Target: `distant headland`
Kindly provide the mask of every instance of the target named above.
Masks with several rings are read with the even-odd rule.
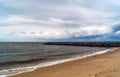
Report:
[[[43,44],[46,45],[61,45],[74,46],[84,46],[97,47],[120,47],[120,42],[47,42]]]

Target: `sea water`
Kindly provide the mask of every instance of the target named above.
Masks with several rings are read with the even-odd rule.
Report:
[[[100,54],[105,53],[109,51],[112,51],[117,48],[98,47],[89,47],[73,46],[67,46],[51,45],[43,45],[43,43],[37,43],[33,42],[21,43],[13,42],[15,43],[10,42],[12,43],[0,43],[0,77],[3,77],[18,74],[20,73],[32,71],[38,68],[43,67],[54,65],[65,62],[87,57]]]

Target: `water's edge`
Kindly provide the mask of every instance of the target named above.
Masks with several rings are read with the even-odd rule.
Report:
[[[111,52],[114,51],[119,48],[110,48],[102,51],[97,51],[98,52],[92,53],[92,54],[83,55],[83,56],[75,56],[71,58],[67,58],[67,59],[54,60],[54,61],[50,61],[50,62],[44,62],[44,63],[41,63],[35,66],[25,67],[24,68],[14,68],[15,69],[3,70],[3,71],[0,71],[0,73],[3,73],[3,75],[0,75],[0,77],[8,77],[8,76],[13,76],[13,75],[21,74],[21,73],[30,72],[43,67],[42,67],[53,66],[53,65],[61,64],[61,63],[69,62],[69,61],[78,60],[78,59],[83,59],[83,58],[86,58],[92,56],[103,54],[108,52]],[[16,72],[16,70],[18,71]],[[11,73],[9,73],[10,71]],[[19,73],[18,70],[19,70]],[[4,72],[6,72],[4,73]],[[9,73],[9,74],[8,73]]]

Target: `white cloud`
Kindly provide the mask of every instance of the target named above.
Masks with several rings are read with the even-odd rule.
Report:
[[[119,24],[119,20],[120,19],[116,20],[113,18],[119,14],[107,11],[106,8],[111,5],[115,5],[116,2],[114,2],[119,0],[112,1],[114,0],[97,1],[79,0],[60,0],[58,3],[58,0],[55,1],[53,0],[49,2],[49,0],[41,1],[43,0],[36,0],[32,1],[28,0],[20,0],[22,1],[14,0],[9,1],[5,0],[1,0],[0,3],[2,3],[2,4],[10,9],[13,9],[10,11],[12,12],[7,14],[5,18],[4,16],[0,18],[1,23],[5,26],[0,27],[0,33],[2,36],[6,36],[6,34],[10,34],[11,35],[24,37],[31,38],[56,38],[57,39],[61,38],[80,37],[98,35],[103,35],[112,33],[114,25]],[[116,32],[117,35],[120,32]],[[7,11],[3,11],[3,13],[5,12]]]
[[[108,27],[109,26],[101,25],[101,26],[99,25],[99,26],[87,25],[87,26],[83,26],[76,29],[71,29],[69,31],[73,36],[75,36],[75,37],[83,37],[84,36],[104,35],[104,34],[109,34],[112,33],[112,27]],[[100,27],[99,26],[100,26]]]
[[[26,25],[32,24],[36,25],[34,24],[38,24],[40,26],[44,24],[45,25],[55,25],[68,24],[72,24],[76,22],[68,20],[64,20],[57,18],[55,18],[51,17],[53,18],[43,19],[45,20],[32,18],[26,16],[12,15],[11,15],[3,19],[1,19],[2,24],[3,23],[6,23],[10,25],[16,26],[17,25],[21,25],[19,24],[23,25],[27,24]]]
[[[116,31],[118,32],[115,32],[115,35],[120,35],[120,31]]]
[[[88,25],[86,26],[81,26],[77,28],[69,28],[65,29],[67,28],[57,27],[50,27],[46,26],[48,27],[34,26],[28,26],[30,27],[24,26],[17,26],[17,27],[15,26],[1,27],[2,30],[0,30],[2,32],[4,33],[0,33],[1,34],[11,34],[18,35],[19,37],[34,38],[39,38],[54,39],[59,39],[63,38],[78,37],[88,36],[99,35],[110,34],[112,31],[112,27],[108,27],[108,26],[101,25],[101,27],[97,26]]]

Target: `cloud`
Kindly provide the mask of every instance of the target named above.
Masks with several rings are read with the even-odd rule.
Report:
[[[118,32],[115,32],[115,35],[120,35],[120,31],[116,31]]]
[[[79,38],[78,40],[82,38],[82,37],[86,37],[99,36],[99,39],[104,36],[105,37],[108,35],[117,34],[120,32],[115,32],[119,30],[117,28],[119,24],[119,12],[117,11],[119,7],[119,1],[117,0],[111,0],[97,1],[79,0],[50,0],[52,1],[46,0],[36,0],[32,1],[28,0],[10,0],[12,1],[4,0],[0,0],[0,4],[2,11],[0,11],[0,14],[2,14],[2,17],[0,17],[0,37],[8,38],[9,39],[10,38],[15,40],[15,38],[11,38],[11,36],[17,37],[21,38],[16,40],[20,40],[20,39],[24,40],[31,39],[29,40],[42,39],[72,39]],[[115,11],[112,7],[114,6],[116,10]],[[94,37],[92,38],[96,40]],[[117,3],[117,5],[114,4]]]
[[[55,27],[50,27],[46,26],[48,27],[34,26],[29,26],[29,29],[28,26],[16,26],[18,27],[14,26],[2,27],[1,33],[0,34],[5,35],[5,34],[9,35],[20,36],[18,37],[29,38],[38,38],[45,39],[43,38],[48,39],[64,39],[62,38],[66,39],[64,38],[79,37],[92,36],[99,35],[103,35],[112,33],[112,29],[113,28],[109,27],[102,25],[102,26],[98,28],[98,26],[94,26],[91,25],[87,26],[83,26],[76,28],[78,29],[74,28],[68,28],[66,29],[61,27],[53,28]]]

